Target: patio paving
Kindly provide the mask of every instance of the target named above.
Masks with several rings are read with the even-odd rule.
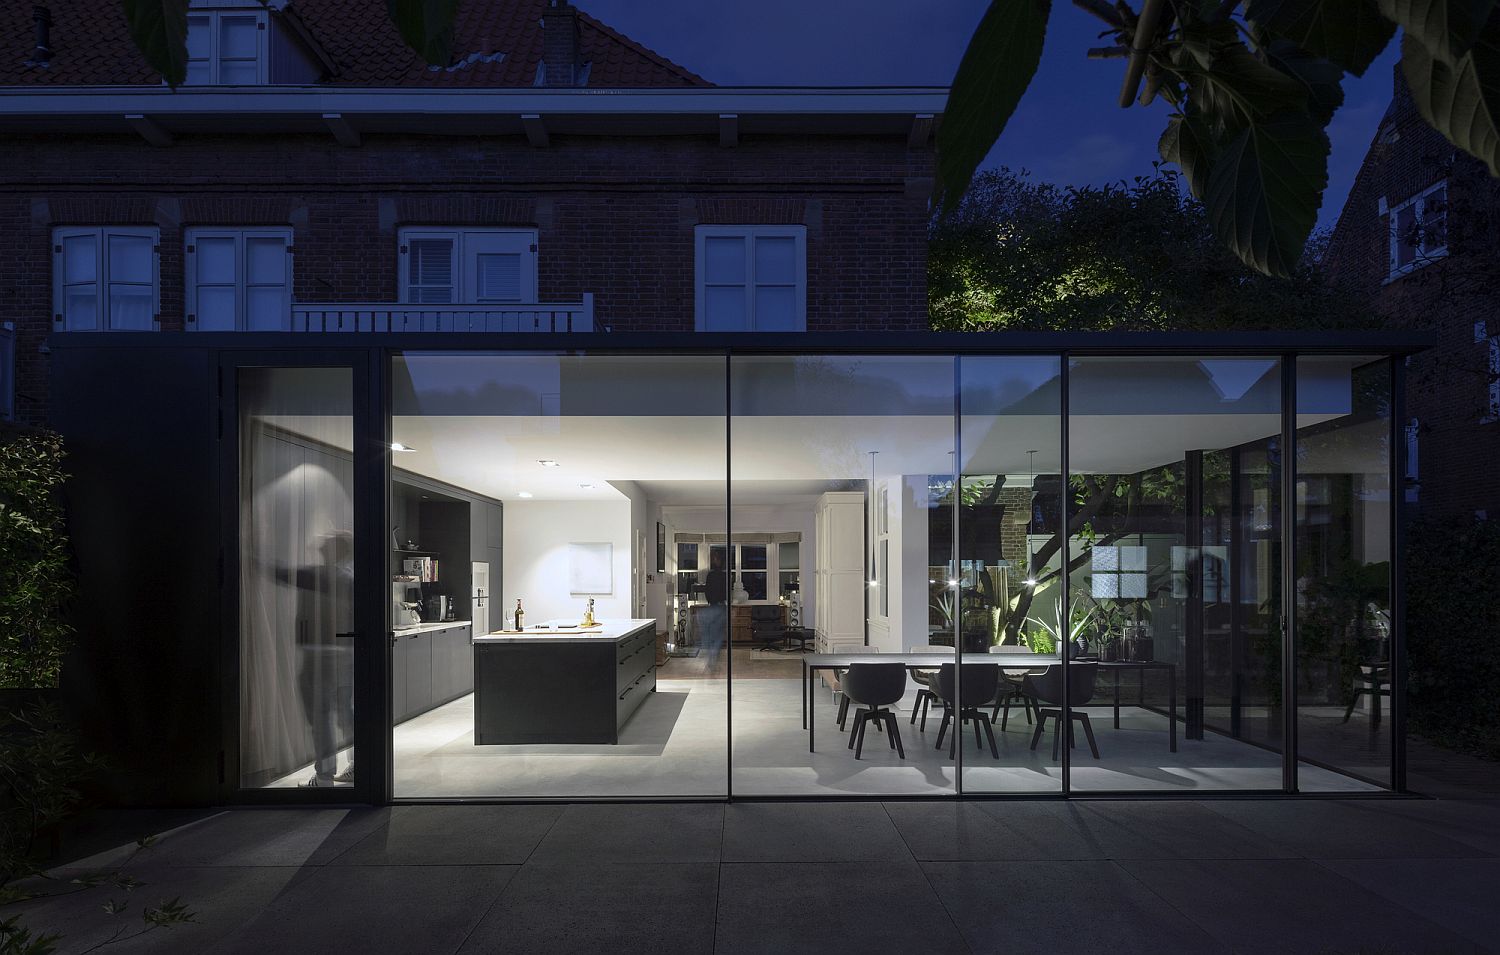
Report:
[[[33,928],[65,934],[58,952],[83,952],[125,928],[108,952],[248,952],[293,951],[424,953],[649,951],[654,952],[1111,952],[1454,953],[1500,951],[1490,887],[1500,883],[1500,799],[1402,800],[1026,801],[454,806],[330,809],[240,809],[208,813],[182,826],[180,816],[115,816],[116,827],[172,821],[151,848],[102,844],[96,831],[90,855],[53,870],[62,880],[97,867],[122,867],[146,884],[130,892],[96,889],[11,906]],[[195,922],[137,935],[142,907],[178,895],[195,911]],[[110,917],[100,908],[106,898],[127,900],[129,911]]]

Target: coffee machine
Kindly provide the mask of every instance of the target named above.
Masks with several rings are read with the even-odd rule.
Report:
[[[423,604],[423,599],[420,581],[414,577],[397,577],[392,582],[392,630],[410,629],[422,623],[421,611]]]
[[[451,619],[453,614],[452,600],[448,596],[437,594],[431,594],[426,597],[425,620],[430,622],[437,621],[445,621]]]

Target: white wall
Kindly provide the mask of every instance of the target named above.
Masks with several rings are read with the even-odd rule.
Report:
[[[522,599],[528,625],[556,618],[582,618],[589,595],[569,594],[569,544],[573,542],[610,542],[613,546],[613,593],[595,595],[596,616],[607,618],[627,618],[630,613],[631,501],[624,499],[617,501],[593,502],[508,501],[505,506],[503,565],[505,592],[499,607],[507,614],[513,612],[517,597]]]

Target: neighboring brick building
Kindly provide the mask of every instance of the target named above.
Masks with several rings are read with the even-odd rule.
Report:
[[[1500,350],[1500,185],[1477,160],[1460,152],[1421,119],[1397,66],[1395,96],[1383,119],[1334,230],[1327,258],[1328,273],[1373,293],[1376,304],[1391,327],[1436,332],[1437,346],[1408,360],[1407,499],[1414,516],[1500,518]]]
[[[332,302],[340,316],[396,329],[433,321],[395,308],[398,304],[483,303],[533,307],[487,308],[482,330],[544,320],[615,332],[724,329],[909,330],[926,328],[926,231],[933,119],[944,94],[925,90],[722,90],[557,0],[468,0],[460,5],[453,64],[430,69],[400,43],[380,0],[194,1],[188,84],[174,93],[162,87],[130,43],[117,0],[57,0],[43,8],[13,3],[0,12],[0,99],[7,147],[0,154],[0,302],[14,331],[17,419],[46,420],[45,339],[53,331],[95,328],[269,330],[326,327]],[[754,277],[735,292],[734,317],[712,315],[695,261],[707,236],[787,238],[797,257],[780,298]]]

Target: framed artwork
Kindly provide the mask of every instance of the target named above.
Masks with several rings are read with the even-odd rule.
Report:
[[[608,542],[574,542],[569,544],[569,592],[575,595],[613,594],[613,544]]]

